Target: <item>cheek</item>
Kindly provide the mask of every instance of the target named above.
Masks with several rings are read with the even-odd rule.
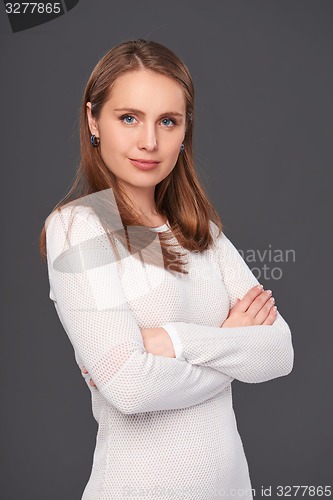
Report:
[[[177,157],[181,147],[183,136],[180,132],[176,134],[174,130],[174,133],[169,136],[166,134],[162,137],[161,138],[159,146],[160,151],[162,151],[165,155],[166,156],[173,157]]]
[[[170,146],[167,152],[168,157],[169,157],[171,162],[173,162],[177,161],[178,158],[180,153],[180,149],[181,145],[178,145],[178,142],[177,145],[172,147],[172,149]]]
[[[126,138],[126,134],[122,133],[117,130],[110,130],[107,132],[101,133],[102,150],[104,150],[105,154],[114,154],[112,155],[118,154],[125,153],[128,146],[128,139]]]

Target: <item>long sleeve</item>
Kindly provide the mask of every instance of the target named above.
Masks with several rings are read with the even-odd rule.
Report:
[[[82,361],[97,386],[93,390],[98,390],[109,403],[125,414],[162,410],[186,408],[203,402],[215,396],[233,381],[230,376],[212,368],[199,366],[173,358],[152,355],[145,351],[140,329],[126,300],[116,262],[107,262],[105,258],[105,239],[100,238],[103,232],[95,220],[89,219],[90,214],[83,209],[77,212],[71,222],[71,244],[68,243],[69,218],[70,210],[66,206],[62,211],[53,213],[46,221],[46,233],[48,272],[50,284],[50,297],[54,302],[57,313],[65,331],[74,348],[76,361]],[[112,251],[109,245],[108,252]]]
[[[184,359],[193,365],[208,366],[242,382],[257,383],[266,381],[289,374],[293,367],[294,356],[290,328],[278,311],[277,317],[272,325],[266,325],[226,328],[215,327],[182,322],[170,322],[161,325],[169,334],[173,343],[177,359]],[[258,281],[253,274],[237,250],[223,232],[215,241],[215,249],[222,278],[230,300],[230,309],[235,304],[237,297],[241,299]],[[211,222],[213,229],[217,232],[217,226]]]

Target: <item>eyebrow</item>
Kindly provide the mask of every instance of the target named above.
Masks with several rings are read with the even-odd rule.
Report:
[[[145,114],[143,111],[133,108],[128,108],[124,107],[122,108],[118,108],[113,111],[127,111],[132,113],[136,113],[136,114],[145,116]],[[169,111],[164,113],[163,112],[160,116],[170,115],[174,115],[182,117],[185,115],[181,113],[176,111]]]

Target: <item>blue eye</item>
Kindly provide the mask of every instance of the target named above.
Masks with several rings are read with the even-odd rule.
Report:
[[[165,118],[167,119],[163,119],[163,121],[168,121],[173,123],[174,126],[176,123],[176,121],[175,120],[170,118]]]
[[[124,115],[120,117],[121,122],[122,121],[126,118],[134,118],[133,116],[129,115]],[[132,122],[125,122],[129,124],[134,123]]]

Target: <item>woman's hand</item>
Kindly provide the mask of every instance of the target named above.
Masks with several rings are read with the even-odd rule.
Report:
[[[172,341],[169,335],[165,329],[161,327],[154,328],[141,328],[141,333],[144,345],[146,352],[150,353],[154,355],[169,357],[174,358],[176,357]]]
[[[82,368],[82,374],[84,374],[84,375],[88,373],[88,372],[84,366]],[[96,386],[92,379],[90,379],[89,384],[92,386],[96,387]]]
[[[224,323],[220,327],[236,327],[258,325],[269,325],[273,324],[277,316],[277,308],[274,306],[275,300],[271,295],[272,294],[271,290],[264,291],[262,285],[256,285],[248,291],[242,299],[238,299],[235,305],[231,308],[228,316]]]
[[[169,357],[174,358],[176,357],[172,342],[170,337],[166,330],[161,327],[155,328],[141,328],[141,333],[144,345],[146,352],[156,355]],[[86,375],[88,372],[85,367],[82,367],[82,374]],[[89,384],[94,387],[97,387],[91,378]]]

